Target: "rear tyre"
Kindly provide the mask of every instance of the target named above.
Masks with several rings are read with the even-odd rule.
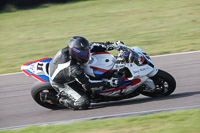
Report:
[[[33,98],[35,101],[36,102],[40,105],[46,108],[54,110],[60,109],[62,108],[57,105],[59,104],[52,103],[50,100],[49,102],[45,101],[41,98],[41,95],[45,94],[46,93],[47,93],[52,96],[52,97],[56,99],[57,95],[56,97],[57,92],[55,90],[51,85],[49,82],[38,82],[34,83],[31,89],[31,94]]]
[[[168,73],[162,70],[158,70],[157,74],[153,77],[150,78],[154,81],[156,88],[154,92],[145,92],[143,91],[140,93],[146,96],[153,97],[161,97],[168,96],[172,93],[173,93],[176,87],[176,82],[174,78]]]

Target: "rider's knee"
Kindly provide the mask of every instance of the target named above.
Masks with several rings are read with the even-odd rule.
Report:
[[[78,100],[74,102],[74,109],[80,109],[81,110],[88,109],[88,108],[90,105],[90,100],[88,96],[86,95],[82,95],[84,96],[81,96]]]

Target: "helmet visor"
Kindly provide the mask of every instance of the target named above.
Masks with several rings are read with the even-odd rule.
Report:
[[[79,58],[80,59],[84,60],[88,60],[90,56],[90,49],[82,50],[80,50],[76,48],[72,48],[72,50],[73,54]]]

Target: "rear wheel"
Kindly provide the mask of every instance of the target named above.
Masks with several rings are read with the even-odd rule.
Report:
[[[168,73],[162,70],[158,70],[158,72],[155,76],[151,78],[154,82],[155,86],[156,86],[155,91],[151,92],[142,91],[141,94],[146,95],[144,96],[155,97],[162,97],[167,96],[174,92],[174,91],[176,87],[176,82],[174,78]]]
[[[53,103],[53,98],[55,102],[57,98],[56,93],[57,95],[57,93],[54,88],[53,88],[49,82],[35,82],[37,83],[33,84],[31,91],[31,94],[34,100],[40,105],[46,108],[55,110],[60,109],[62,108],[60,107],[59,106],[59,105],[54,102]],[[51,97],[52,100],[48,99],[50,100],[46,100],[46,97],[47,95]]]

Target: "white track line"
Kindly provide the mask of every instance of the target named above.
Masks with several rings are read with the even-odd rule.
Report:
[[[24,72],[15,72],[17,73],[12,73],[4,74],[0,74],[0,78],[2,76],[6,76],[15,75],[23,73]]]
[[[189,52],[177,53],[167,54],[161,55],[149,56],[153,58],[158,57],[171,56],[179,55],[188,54],[199,53],[200,51],[193,51]]]
[[[179,107],[173,108],[169,108],[154,110],[150,110],[137,112],[127,113],[118,114],[110,115],[101,116],[91,117],[76,119],[60,121],[48,122],[42,123],[38,123],[26,125],[16,126],[1,128],[0,127],[0,131],[3,130],[9,130],[23,128],[30,126],[36,125],[39,126],[43,126],[55,124],[70,124],[72,123],[85,121],[90,120],[103,119],[114,118],[131,117],[141,115],[151,114],[161,112],[169,112],[179,110],[186,110],[191,109],[200,108],[200,105],[196,105],[192,106]]]
[[[159,57],[172,56],[179,55],[188,54],[199,53],[200,51],[192,51],[190,52],[177,53],[167,54],[161,55],[151,56],[149,57],[155,58]],[[0,73],[0,77],[3,76],[7,76],[19,74],[24,73],[22,72],[17,72],[15,73],[1,74]]]

